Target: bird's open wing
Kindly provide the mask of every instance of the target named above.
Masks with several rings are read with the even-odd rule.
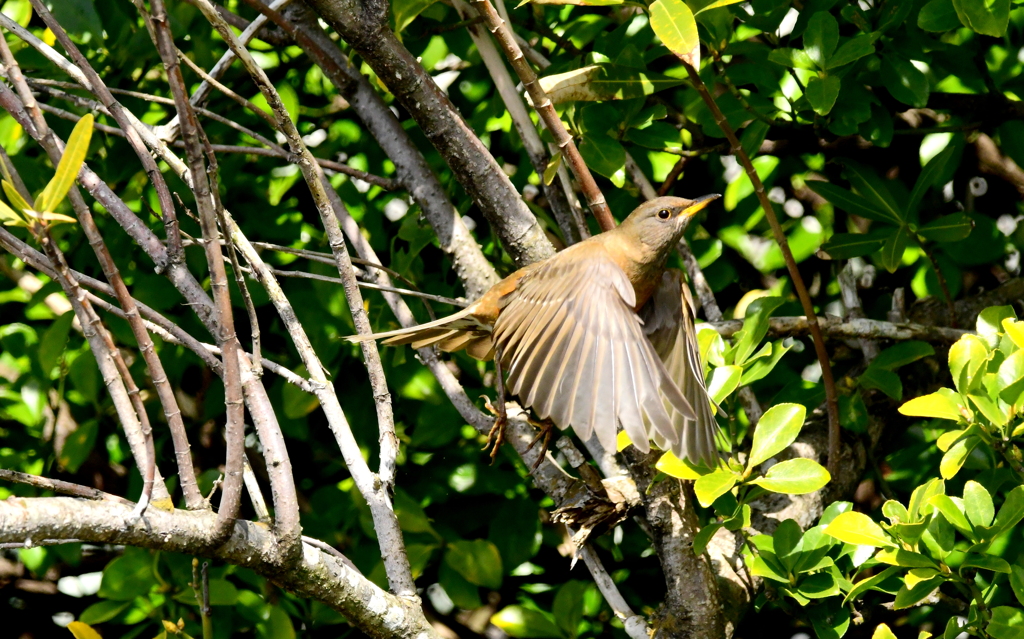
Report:
[[[672,426],[694,416],[694,411],[669,374],[650,342],[644,336],[642,324],[634,309],[636,295],[625,273],[598,247],[582,243],[568,249],[528,276],[503,301],[504,306],[494,327],[494,338],[508,374],[508,388],[543,419],[550,417],[561,429],[570,426],[586,441],[594,432],[606,450],[614,450],[618,423],[622,424],[637,448],[647,452],[651,436],[677,444],[681,433]]]
[[[716,435],[718,428],[711,401],[706,388],[694,324],[694,304],[680,272],[673,269],[665,272],[651,299],[641,310],[640,314],[644,322],[643,330],[674,380],[696,413],[696,417],[673,414],[673,430],[683,434],[677,441],[654,441],[660,445],[669,444],[677,457],[712,463],[717,459]]]

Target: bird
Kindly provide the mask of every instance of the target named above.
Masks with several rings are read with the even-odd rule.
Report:
[[[696,198],[660,197],[641,204],[619,225],[566,248],[552,256],[515,271],[463,310],[441,319],[393,331],[347,337],[354,343],[384,338],[384,345],[410,344],[416,349],[434,345],[447,352],[464,350],[477,360],[495,360],[500,385],[503,370],[507,372],[505,387],[542,420],[549,420],[563,430],[571,427],[584,442],[594,435],[605,450],[615,451],[619,424],[639,451],[650,453],[650,442],[694,463],[714,466],[718,458],[715,439],[718,428],[711,399],[706,389],[694,322],[695,306],[680,271],[666,268],[668,258],[696,214],[721,195],[711,194]],[[504,390],[499,384],[499,409]]]

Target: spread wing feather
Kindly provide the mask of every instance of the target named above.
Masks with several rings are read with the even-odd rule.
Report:
[[[645,321],[644,330],[679,389],[695,410],[697,419],[673,413],[673,431],[684,433],[672,450],[678,457],[714,463],[718,455],[715,437],[718,430],[710,397],[707,393],[694,325],[694,304],[678,270],[666,271],[651,299],[640,312]]]
[[[641,320],[634,310],[635,294],[626,274],[602,252],[586,245],[576,245],[522,279],[515,290],[502,299],[503,308],[494,327],[494,338],[508,376],[508,388],[543,419],[550,417],[561,429],[572,427],[584,441],[594,433],[605,448],[614,450],[617,428],[620,423],[640,450],[649,451],[648,438],[655,437],[680,450],[683,432],[678,426],[696,415],[685,393],[678,387],[650,341],[646,339]]]

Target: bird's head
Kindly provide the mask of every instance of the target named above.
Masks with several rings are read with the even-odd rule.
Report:
[[[619,228],[623,232],[635,238],[656,255],[667,254],[678,242],[690,222],[696,214],[711,202],[721,197],[719,194],[710,194],[693,199],[674,197],[661,197],[646,202],[633,211],[626,219]]]

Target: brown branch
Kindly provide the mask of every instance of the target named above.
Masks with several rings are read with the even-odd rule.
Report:
[[[131,501],[95,488],[69,482],[39,476],[6,469],[0,469],[0,479],[16,483],[23,484],[46,490],[50,490],[59,493],[94,500],[108,501],[129,506],[135,506]]]
[[[816,353],[822,372],[822,379],[826,394],[826,405],[830,423],[829,469],[832,474],[836,474],[840,447],[840,427],[838,409],[838,397],[828,355],[811,299],[790,249],[784,232],[776,217],[772,203],[768,198],[763,185],[748,155],[698,73],[688,62],[682,61],[691,81],[712,113],[718,126],[722,129],[750,179],[784,257],[795,289],[809,323]]]
[[[601,191],[579,152],[572,138],[559,117],[546,93],[539,83],[537,75],[525,58],[509,27],[499,15],[489,0],[472,0],[473,5],[484,18],[489,30],[503,49],[507,58],[531,97],[535,109],[553,136],[558,147],[575,175],[590,208],[602,229],[606,231],[615,228],[616,222]]]

